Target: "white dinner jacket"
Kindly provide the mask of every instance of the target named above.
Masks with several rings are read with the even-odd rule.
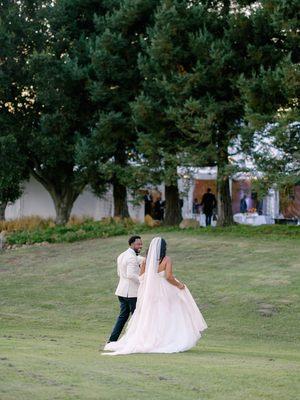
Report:
[[[137,295],[139,284],[139,279],[140,263],[144,257],[137,256],[135,252],[132,248],[128,248],[127,250],[120,254],[117,260],[117,271],[119,278],[119,282],[116,290],[115,295],[123,297],[137,297]]]

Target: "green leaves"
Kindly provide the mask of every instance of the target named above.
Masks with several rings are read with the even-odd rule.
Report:
[[[278,128],[272,130],[277,146],[288,154],[287,159],[295,157],[294,139],[286,140],[287,146],[282,145],[292,122],[299,119],[299,44],[297,25],[299,6],[297,1],[268,0],[260,2],[242,0],[234,2],[227,1],[111,0],[102,1],[60,0],[54,3],[50,1],[22,2],[3,2],[0,23],[0,122],[5,136],[12,135],[31,170],[50,192],[61,193],[69,189],[79,194],[85,184],[90,183],[97,193],[103,192],[107,183],[118,182],[134,189],[146,182],[176,183],[178,165],[218,165],[220,171],[228,171],[228,145],[243,132],[246,145],[251,143],[256,129],[262,129],[267,122],[278,122]]]
[[[26,162],[26,158],[21,154],[16,140],[12,134],[9,134],[4,136],[0,135],[0,166],[1,164],[0,173],[0,203],[14,202],[16,200],[21,196],[22,192],[22,182],[27,176]]]

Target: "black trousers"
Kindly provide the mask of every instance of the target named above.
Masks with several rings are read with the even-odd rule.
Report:
[[[135,311],[137,299],[136,297],[129,298],[118,296],[118,297],[120,304],[120,312],[119,317],[118,317],[110,337],[109,340],[110,342],[117,341],[120,335],[122,330],[128,319],[130,314],[131,314]]]
[[[210,226],[211,224],[212,214],[205,214],[206,220],[206,226]]]

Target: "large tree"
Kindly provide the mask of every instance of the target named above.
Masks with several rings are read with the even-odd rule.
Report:
[[[110,11],[105,16],[100,15],[95,18],[97,35],[91,42],[91,49],[92,67],[90,85],[90,91],[93,101],[93,106],[97,108],[95,126],[83,149],[87,151],[86,156],[80,154],[87,162],[87,167],[94,176],[95,168],[103,175],[104,174],[113,187],[114,207],[114,216],[128,217],[127,194],[127,189],[134,186],[133,167],[130,163],[135,152],[137,137],[130,106],[130,102],[134,100],[141,88],[142,79],[137,63],[139,54],[141,50],[141,41],[146,40],[146,30],[152,19],[157,0],[139,0],[134,2],[130,0],[112,1]]]
[[[33,102],[33,93],[28,74],[27,65],[28,56],[36,49],[40,48],[43,29],[41,22],[33,18],[37,9],[47,3],[40,1],[34,5],[28,1],[1,1],[0,6],[0,121],[1,128],[0,137],[0,218],[4,218],[5,209],[8,202],[14,202],[22,193],[22,182],[28,175],[28,169],[27,164],[28,156],[25,152],[23,144],[26,140],[27,133],[24,129],[25,123],[28,119]]]
[[[181,211],[179,197],[177,167],[184,164],[187,143],[191,144],[186,139],[184,131],[178,127],[168,112],[170,106],[175,100],[175,96],[182,97],[181,88],[173,81],[174,73],[180,66],[179,60],[188,57],[185,46],[188,35],[185,31],[185,24],[194,25],[196,21],[192,18],[187,6],[184,2],[162,2],[163,4],[156,10],[154,26],[148,28],[149,39],[142,43],[142,52],[139,59],[139,67],[144,79],[142,92],[132,104],[134,118],[138,131],[140,162],[147,170],[154,183],[158,181],[165,183],[166,214],[164,222],[168,225],[177,225],[181,219]],[[188,22],[184,21],[188,18]]]
[[[224,63],[230,62],[226,59],[232,57],[228,44],[222,41],[222,35],[226,27],[225,15],[230,14],[227,5],[219,2],[162,1],[161,7],[156,11],[154,27],[149,29],[149,39],[144,45],[139,65],[144,77],[144,91],[132,105],[139,133],[140,151],[152,168],[161,167],[161,180],[166,183],[166,224],[177,224],[180,219],[179,195],[177,185],[177,166],[207,166],[218,165],[219,224],[226,224],[232,222],[231,202],[229,189],[228,146],[236,125],[237,117],[241,111],[241,105],[233,91],[230,74],[224,75],[225,70]]]
[[[34,15],[46,28],[44,30],[42,48],[37,49],[27,60],[27,66],[34,95],[34,103],[32,107],[30,116],[24,128],[26,135],[25,150],[28,155],[31,173],[46,189],[50,194],[54,202],[56,213],[56,223],[62,224],[68,221],[74,202],[88,182],[88,177],[84,166],[80,165],[76,158],[76,148],[83,138],[88,136],[93,125],[95,106],[91,101],[88,89],[90,62],[88,43],[89,39],[95,34],[94,23],[94,14],[104,14],[107,10],[102,2],[93,0],[83,1],[58,0],[47,8]]]
[[[142,67],[146,81],[144,94],[152,108],[157,103],[156,110],[184,136],[184,148],[181,150],[191,156],[191,161],[198,156],[204,165],[215,164],[218,169],[217,187],[218,191],[218,225],[226,225],[233,223],[230,190],[230,179],[231,167],[228,150],[233,141],[240,133],[244,121],[246,104],[240,88],[240,76],[250,78],[253,74],[277,62],[281,57],[280,50],[274,46],[274,36],[276,29],[272,24],[264,7],[268,7],[267,2],[257,3],[253,1],[194,1],[163,1],[156,14],[154,27],[149,34],[149,39],[145,45],[146,60]],[[176,148],[177,140],[174,140],[174,152],[181,151]],[[143,103],[139,115],[143,115]],[[164,131],[171,134],[171,129]],[[160,124],[156,126],[159,132]]]
[[[246,114],[245,118],[247,122],[242,136],[244,140],[243,144],[246,151],[248,150],[254,161],[254,167],[264,176],[259,182],[263,192],[276,183],[278,188],[300,182],[300,107],[299,103],[300,91],[300,69],[299,65],[300,57],[299,43],[300,43],[298,24],[300,13],[300,6],[298,1],[283,2],[278,0],[263,1],[264,7],[258,11],[258,15],[264,16],[273,27],[272,42],[269,51],[278,56],[265,65],[254,74],[248,77],[243,76],[240,83],[246,106]],[[258,18],[254,22],[259,23]]]

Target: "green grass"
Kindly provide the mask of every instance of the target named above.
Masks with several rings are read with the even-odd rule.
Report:
[[[299,398],[300,344],[299,292],[300,282],[300,240],[293,235],[244,231],[230,230],[202,230],[164,233],[177,276],[187,284],[200,307],[209,327],[197,346],[186,353],[165,355],[143,354],[105,358],[97,349],[105,343],[118,312],[117,300],[113,294],[116,284],[115,258],[126,246],[127,236],[121,236],[7,251],[0,256],[0,400],[74,400],[181,399],[222,400],[295,400]],[[270,304],[274,313],[271,317],[262,316],[259,311],[264,303]],[[154,234],[144,233],[143,240],[146,248]]]

